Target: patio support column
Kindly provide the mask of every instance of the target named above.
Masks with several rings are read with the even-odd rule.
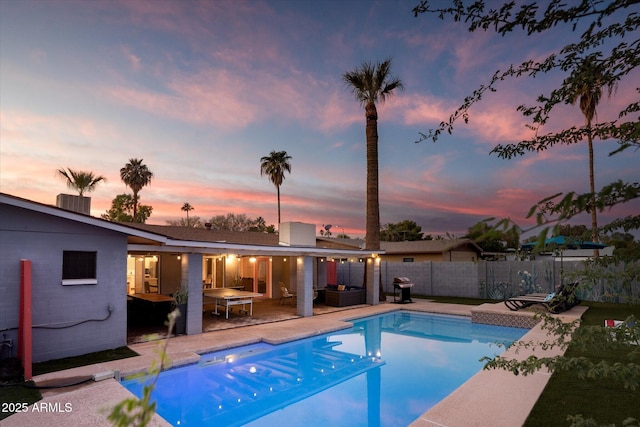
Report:
[[[305,317],[313,316],[313,264],[314,258],[309,256],[299,256],[296,261],[296,283],[297,305],[297,315]]]
[[[367,258],[365,267],[366,271],[366,300],[367,304],[372,305],[377,305],[379,302],[379,297],[380,293],[379,289],[380,273],[380,256]]]
[[[202,333],[203,298],[202,287],[202,266],[203,258],[202,254],[183,253],[181,256],[181,286],[188,289],[186,334],[190,335]]]

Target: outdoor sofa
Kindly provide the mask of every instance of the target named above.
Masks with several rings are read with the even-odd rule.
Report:
[[[350,286],[344,286],[344,289],[336,285],[327,285],[325,292],[325,303],[327,306],[340,307],[362,304],[366,304],[366,291],[364,287]]]

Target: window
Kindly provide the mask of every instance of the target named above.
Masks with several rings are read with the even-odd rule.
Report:
[[[405,257],[404,259],[403,257],[403,262],[414,262],[414,258],[412,257]]]
[[[97,284],[96,268],[97,262],[97,252],[75,251],[63,251],[62,285],[76,285]]]

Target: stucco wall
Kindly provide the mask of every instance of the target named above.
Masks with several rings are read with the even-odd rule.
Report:
[[[30,259],[32,263],[33,300],[33,361],[37,362],[94,352],[126,345],[126,264],[127,236],[119,233],[6,205],[0,205],[0,319],[0,329],[15,341],[17,337],[20,279],[20,259]],[[62,271],[62,258],[64,250],[85,251],[97,251],[97,285],[65,286],[61,285]],[[107,320],[87,321],[108,318]],[[113,309],[110,315],[108,307]]]
[[[468,261],[470,262],[477,261],[478,257],[478,253],[474,251],[461,249],[457,249],[452,251],[441,253],[419,253],[397,254],[390,254],[388,253],[381,255],[381,261],[392,263],[399,262],[403,262],[403,259],[408,258],[413,259],[413,262],[424,262],[428,261],[439,262],[463,262]]]

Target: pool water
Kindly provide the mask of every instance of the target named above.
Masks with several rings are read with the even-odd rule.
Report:
[[[356,320],[350,329],[276,346],[257,344],[203,355],[200,363],[166,371],[161,374],[151,397],[158,402],[157,413],[174,426],[328,426],[396,426],[407,425],[448,395],[483,367],[481,357],[498,355],[508,345],[525,334],[527,329],[496,326],[472,323],[468,317],[437,315],[401,311]],[[141,396],[144,383],[137,379],[123,381],[123,385],[137,396]]]

